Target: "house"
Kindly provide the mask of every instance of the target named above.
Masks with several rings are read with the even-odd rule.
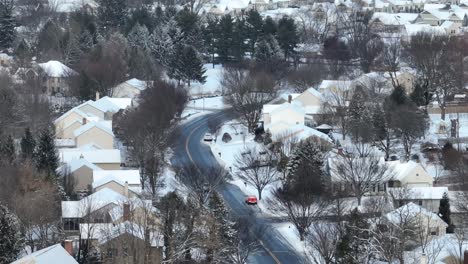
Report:
[[[80,224],[80,235],[82,242],[87,241],[92,248],[94,252],[99,252],[100,259],[100,263],[119,264],[162,263],[163,236],[156,231],[152,231],[131,221],[126,221],[118,224]]]
[[[323,80],[319,86],[317,90],[324,96],[327,103],[333,105],[337,104],[333,101],[339,100],[335,99],[333,98],[338,98],[344,101],[349,101],[352,96],[352,91],[354,87],[352,81],[346,80]]]
[[[73,186],[74,192],[83,191],[89,192],[92,189],[93,177],[93,172],[102,170],[101,168],[90,162],[83,157],[77,159],[73,159],[66,164],[62,165],[58,170],[61,175],[71,174],[74,182]]]
[[[438,213],[440,204],[440,201],[445,193],[448,193],[448,187],[419,187],[405,188],[397,187],[395,188],[389,188],[388,192],[393,199],[396,206],[402,206],[410,202],[414,203],[434,213]]]
[[[284,122],[276,122],[264,127],[266,132],[267,131],[271,133],[273,141],[277,142],[281,142],[287,140],[288,138],[292,139],[297,142],[307,140],[314,138],[322,140],[323,142],[327,142],[331,144],[332,142],[331,138],[327,136],[327,135],[312,128],[302,124],[292,125],[288,123]]]
[[[84,125],[88,122],[93,121],[98,121],[99,119],[97,116],[84,112],[76,108],[73,108],[55,120],[54,123],[56,134],[56,138],[61,139],[73,139],[74,137],[73,132],[77,129]]]
[[[132,105],[132,98],[111,98],[107,96],[99,99],[99,95],[97,94],[96,101],[88,100],[87,102],[83,103],[75,108],[83,112],[91,115],[96,116],[101,120],[112,120],[112,116],[120,110],[128,107]]]
[[[61,214],[64,231],[71,235],[79,232],[79,223],[112,223],[113,218],[109,212],[115,207],[120,206],[126,202],[128,198],[108,188],[104,188],[78,201],[61,201]]]
[[[68,80],[71,75],[77,74],[76,72],[67,66],[58,61],[53,60],[43,63],[39,63],[38,66],[43,72],[43,77],[42,81],[43,87],[43,91],[49,95],[61,94],[65,94],[69,92],[69,87]]]
[[[138,97],[138,96],[141,92],[147,88],[148,84],[146,81],[138,80],[140,79],[133,78],[122,83],[113,88],[112,97],[117,98],[133,98]]]
[[[319,111],[321,107],[323,98],[322,97],[321,93],[319,92],[314,88],[309,88],[302,93],[293,100],[294,103],[298,103],[305,111],[306,115],[313,116],[320,112]]]
[[[417,187],[433,187],[433,179],[421,165],[422,164],[412,161],[405,162],[395,161],[387,161],[388,169],[390,178],[388,181],[388,187],[410,187],[408,188]]]
[[[92,186],[94,191],[98,191],[102,189],[107,188],[111,189],[125,196],[133,197],[140,193],[142,189],[141,183],[140,170],[97,170],[93,172],[93,181]]]
[[[78,264],[78,262],[72,257],[70,253],[59,244],[56,244],[49,247],[36,251],[13,262],[10,264]]]
[[[402,39],[406,41],[410,41],[411,37],[419,33],[420,32],[425,32],[435,34],[445,35],[447,31],[443,28],[439,26],[432,26],[428,24],[405,24],[405,28],[403,32],[402,33]]]
[[[89,144],[94,144],[101,149],[114,149],[114,135],[112,131],[111,122],[103,122],[91,122],[84,124],[73,132],[73,136],[76,143],[76,147],[79,148]]]
[[[384,221],[399,227],[403,226],[416,232],[422,232],[415,235],[418,236],[441,237],[446,234],[446,229],[448,226],[438,215],[415,204],[411,202],[388,213],[383,216]]]
[[[120,170],[121,159],[120,150],[116,149],[87,149],[73,148],[71,149],[59,149],[59,158],[62,163],[69,163],[73,160],[82,158],[99,167],[104,170]]]
[[[287,103],[279,105],[267,105],[269,104],[264,105],[262,110],[264,126],[267,126],[273,123],[279,122],[283,122],[294,125],[299,124],[304,125],[305,116],[305,112],[303,108],[298,106],[295,104]]]
[[[410,24],[414,22],[419,15],[416,13],[398,13],[378,12],[374,12],[372,18],[372,25],[374,29],[380,32],[389,33],[389,32],[396,33],[400,33],[404,28],[404,24]]]

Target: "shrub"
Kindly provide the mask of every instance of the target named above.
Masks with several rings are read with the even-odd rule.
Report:
[[[227,143],[231,141],[232,139],[232,138],[229,133],[224,133],[222,137],[222,141],[225,143]]]

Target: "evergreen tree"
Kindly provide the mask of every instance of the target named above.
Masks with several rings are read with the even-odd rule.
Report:
[[[266,65],[276,62],[282,59],[282,53],[277,41],[276,40],[272,35],[267,35],[262,37],[261,37],[259,41],[257,43],[255,49],[255,60],[258,62],[263,63]]]
[[[370,256],[364,255],[366,244],[366,239],[368,239],[370,234],[367,230],[369,229],[369,224],[366,220],[356,208],[351,213],[348,217],[348,221],[344,227],[341,237],[336,249],[336,264],[357,264],[364,263],[364,260]]]
[[[420,82],[416,82],[416,83],[412,92],[410,95],[410,99],[418,106],[427,106],[430,101],[431,96],[423,86]]]
[[[7,162],[11,163],[15,160],[16,156],[15,146],[14,145],[14,141],[11,135],[9,135],[5,141],[1,142],[2,143],[0,147],[0,153],[1,159]]]
[[[160,21],[155,18],[153,13],[145,6],[143,6],[139,8],[132,11],[130,16],[126,24],[126,32],[128,33],[138,24],[147,28],[149,32],[153,31],[155,27]]]
[[[368,105],[368,96],[363,87],[357,86],[354,92],[350,102],[348,111],[349,117],[349,129],[353,137],[356,142],[367,142],[372,139],[372,130],[369,125],[372,121],[372,115]]]
[[[54,141],[54,137],[52,133],[48,128],[41,133],[38,144],[37,149],[37,154],[35,158],[36,163],[36,167],[39,171],[44,173],[50,177],[56,176],[56,170],[58,167],[59,162],[59,158],[57,154],[55,145]]]
[[[222,234],[222,239],[226,244],[226,246],[232,246],[236,235],[235,222],[231,221],[230,218],[229,211],[220,196],[218,192],[213,192],[210,198],[209,203],[209,207],[211,210],[213,215],[217,221],[219,225],[220,231],[221,236]]]
[[[0,3],[0,48],[10,48],[14,42],[16,33],[15,28],[16,23],[13,17],[13,0],[1,0]]]
[[[25,132],[22,138],[21,139],[20,146],[21,150],[20,155],[23,160],[26,159],[30,159],[32,160],[34,156],[36,146],[36,142],[29,128],[26,128]]]
[[[232,45],[233,25],[233,21],[230,15],[224,15],[221,19],[218,25],[217,33],[216,52],[218,56],[220,63],[224,63],[228,62],[232,53]]]
[[[263,35],[270,35],[274,36],[276,34],[277,30],[277,26],[274,20],[269,16],[267,16],[264,22],[263,28],[262,30]]]
[[[125,24],[125,19],[127,16],[127,8],[125,0],[98,0],[99,5],[97,10],[98,16],[98,20],[102,28],[105,29],[104,32],[108,32],[109,29],[114,28],[118,28]]]
[[[252,9],[251,10],[247,12],[246,19],[246,33],[248,40],[249,53],[254,54],[255,50],[255,46],[259,37],[262,35],[263,22],[262,18],[256,9]]]
[[[397,86],[390,95],[390,100],[394,103],[398,105],[402,105],[408,103],[408,98],[405,91],[403,87],[399,86]]]
[[[131,30],[128,35],[127,38],[129,45],[133,48],[141,48],[142,50],[149,51],[151,48],[151,39],[150,34],[148,29],[145,25],[141,26],[138,22]]]
[[[453,230],[451,219],[450,200],[447,193],[445,192],[443,195],[442,199],[440,201],[439,211],[439,215],[443,221],[447,223],[449,225],[447,229],[447,231],[453,231],[452,228]]]
[[[219,22],[217,18],[209,17],[208,18],[206,24],[202,28],[204,46],[207,50],[207,53],[210,54],[211,60],[212,61],[214,67],[215,62],[215,58],[214,58],[216,51],[215,47],[217,39],[216,40],[218,23]]]
[[[286,59],[288,59],[293,54],[299,40],[299,37],[297,31],[296,25],[293,19],[285,16],[278,21],[277,35],[277,39],[279,44],[282,49]]]
[[[468,27],[468,17],[466,13],[463,18],[462,26],[464,27]]]
[[[10,263],[16,260],[20,252],[23,248],[23,239],[21,238],[19,226],[17,217],[13,214],[9,212],[8,208],[0,204],[0,263]]]
[[[172,72],[175,79],[179,80],[183,80],[187,82],[189,87],[192,81],[197,81],[201,83],[205,83],[206,77],[204,75],[206,71],[203,67],[203,63],[195,48],[193,46],[183,45],[185,46],[179,45],[172,64]]]
[[[246,25],[244,20],[239,18],[238,18],[233,25],[232,42],[231,47],[231,51],[232,55],[237,61],[241,61],[243,58],[245,53],[246,47],[245,41],[246,39]]]
[[[176,16],[175,15],[175,20],[183,35],[186,42],[194,45],[198,44],[201,39],[200,34],[199,18],[196,14],[192,12],[186,7],[178,12]]]

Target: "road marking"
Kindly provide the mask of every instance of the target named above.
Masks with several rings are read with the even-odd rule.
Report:
[[[190,155],[189,147],[188,149],[190,139],[195,131],[200,128],[203,124],[204,123],[201,123],[192,130],[187,137],[185,144],[185,146],[186,152],[191,162],[195,167],[199,169],[197,165],[194,161],[191,154]],[[281,263],[278,258],[274,255],[272,251],[267,248],[264,244],[262,240],[260,240],[257,236],[257,239],[264,250],[272,257],[276,264],[281,264]],[[203,119],[196,122],[194,123],[201,122]],[[208,119],[212,118],[216,118],[214,117],[209,117]]]

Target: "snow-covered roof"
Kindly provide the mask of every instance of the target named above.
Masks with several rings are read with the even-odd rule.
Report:
[[[375,12],[373,15],[373,20],[377,19],[382,23],[385,25],[393,25],[397,26],[401,25],[410,24],[414,22],[418,16],[418,14],[416,13],[391,13],[379,12]]]
[[[446,34],[446,33],[445,29],[439,26],[433,26],[426,24],[405,24],[405,29],[408,36],[411,36],[415,35],[420,32],[426,32],[435,34],[439,34],[441,35]]]
[[[93,188],[98,187],[111,181],[114,181],[122,185],[126,182],[130,185],[140,185],[141,183],[140,178],[140,174],[139,170],[101,170],[97,171],[93,171]]]
[[[420,165],[422,164],[412,161],[405,162],[395,161],[387,161],[386,163],[388,166],[388,173],[389,177],[391,175],[392,179],[400,181],[404,179],[412,172],[419,167],[425,172],[425,169]]]
[[[285,137],[294,137],[300,140],[304,140],[308,139],[312,137],[317,137],[328,142],[332,142],[330,138],[325,134],[307,126],[300,124],[292,125],[288,123],[282,122],[276,122],[265,127],[265,130],[269,130],[272,134],[274,140],[280,140]]]
[[[60,244],[55,244],[55,245],[36,251],[26,256],[11,263],[12,264],[79,264]]]
[[[448,193],[448,187],[414,187],[406,189],[398,187],[399,188],[389,188],[389,192],[397,199],[421,200],[439,200],[443,198],[444,193]]]
[[[401,224],[402,220],[405,221],[411,220],[413,221],[417,221],[416,217],[421,214],[426,218],[430,219],[430,225],[432,226],[437,225],[441,225],[448,226],[439,216],[422,207],[421,207],[411,202],[407,204],[398,208],[391,212],[384,215],[385,218],[390,222],[396,225]]]
[[[322,124],[318,126],[317,125],[316,129],[332,129],[333,127],[327,124]]]
[[[292,100],[293,100],[299,96],[300,96],[300,93],[292,93],[286,92],[279,95],[279,96],[268,103],[267,105],[276,105],[281,104],[285,102],[288,102],[289,98],[290,95]]]
[[[39,63],[38,66],[42,68],[46,74],[50,77],[67,77],[73,74],[76,74],[76,72],[67,66],[60,62],[58,61],[52,60],[45,63]]]
[[[98,119],[99,118],[94,115],[87,113],[84,112],[75,107],[75,108],[72,109],[68,111],[59,117],[54,121],[54,124],[56,124],[67,117],[69,115],[73,113],[75,113],[81,117],[82,118],[78,120],[74,120],[69,124],[65,124],[65,126],[69,125],[74,122],[77,121],[82,122],[83,117],[84,118],[88,120],[93,120],[97,121]]]
[[[62,218],[81,218],[87,215],[88,213],[93,212],[110,204],[118,205],[128,200],[125,196],[108,188],[104,188],[78,201],[62,201]]]
[[[111,128],[108,127],[107,122],[106,123],[100,122],[90,122],[86,124],[77,129],[73,132],[74,136],[77,137],[88,131],[93,128],[97,128],[103,131],[113,137],[114,135]]]
[[[300,114],[305,114],[305,110],[300,106],[299,106],[296,104],[291,104],[287,102],[279,105],[264,105],[263,108],[263,113],[267,113],[272,114],[277,113],[283,111],[287,109],[290,109]]]
[[[80,233],[81,237],[88,239],[96,240],[101,244],[113,239],[123,234],[130,234],[145,240],[145,234],[146,228],[141,227],[135,223],[126,221],[116,225],[116,224],[101,223],[97,224],[89,224],[85,223],[80,225]],[[151,247],[162,247],[164,243],[163,242],[163,236],[156,232],[153,232],[149,235],[151,240]]]
[[[136,88],[141,91],[147,88],[147,83],[144,81],[134,78],[131,79],[124,82]]]
[[[121,164],[121,159],[120,150],[116,149],[107,149],[89,150],[85,150],[78,148],[71,149],[59,149],[59,156],[62,162],[67,163],[75,159],[79,159],[81,157],[85,159],[94,164],[105,163],[116,163]]]
[[[309,93],[316,97],[320,99],[322,99],[322,94],[314,88],[311,88],[307,89],[307,90],[303,92],[303,94],[305,93]]]
[[[71,139],[55,139],[54,142],[55,142],[55,146],[58,148],[75,147],[76,143],[75,144],[75,140]]]
[[[87,5],[96,9],[98,5],[95,1],[91,0],[48,0],[49,4],[49,6],[51,6],[58,12],[67,13],[72,12],[78,10],[84,6]]]
[[[132,105],[132,98],[114,98],[106,96],[94,102],[96,106],[97,105],[101,107],[102,109],[106,109],[106,112],[117,112],[121,109],[125,109],[130,106]]]
[[[58,168],[58,171],[63,172],[68,172],[72,173],[77,170],[85,166],[86,167],[90,168],[91,170],[96,171],[102,170],[101,168],[95,165],[87,160],[83,158],[76,158],[78,159],[73,159],[69,162],[66,164],[65,164]]]
[[[347,90],[351,87],[352,83],[352,81],[346,80],[323,80],[319,86],[319,90],[324,89],[324,90],[328,89],[332,87],[339,87],[345,90]]]

